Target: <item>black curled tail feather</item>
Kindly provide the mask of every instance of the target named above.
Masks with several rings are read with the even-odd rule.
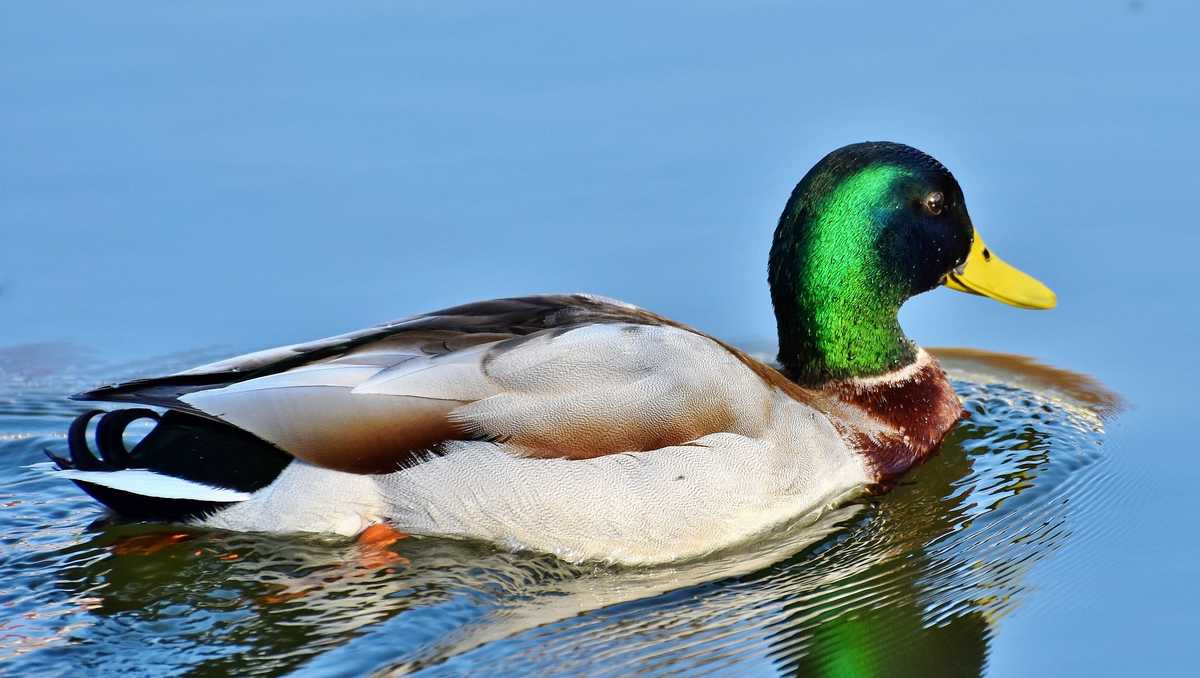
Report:
[[[252,493],[270,484],[292,460],[291,456],[249,433],[227,424],[171,409],[161,415],[147,408],[129,408],[110,412],[91,410],[76,417],[68,431],[69,459],[46,453],[59,468],[73,468],[81,471],[108,472],[130,469],[142,469],[207,485]],[[134,520],[179,521],[206,515],[227,505],[223,502],[146,496],[82,480],[73,480],[79,487],[123,518]],[[131,450],[126,448],[123,436],[128,425],[139,419],[152,419],[156,426]],[[96,454],[88,442],[87,427],[98,416],[94,439]]]

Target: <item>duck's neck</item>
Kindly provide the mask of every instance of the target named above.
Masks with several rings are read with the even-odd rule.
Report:
[[[903,333],[895,317],[888,318],[875,314],[875,310],[861,306],[850,313],[843,313],[829,309],[786,309],[781,313],[777,305],[776,311],[779,333],[779,361],[796,381],[811,387],[832,381],[884,375],[905,368],[916,360],[916,348]]]
[[[824,279],[811,275],[781,275],[772,278],[772,292],[779,336],[779,362],[794,380],[807,386],[817,386],[831,381],[878,376],[899,370],[914,363],[918,354],[915,345],[904,335],[897,318],[899,305],[873,290],[862,294],[863,287],[838,275]]]

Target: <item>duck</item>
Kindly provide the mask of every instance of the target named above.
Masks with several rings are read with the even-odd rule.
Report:
[[[726,550],[868,492],[882,491],[931,455],[965,412],[937,360],[905,335],[897,319],[901,305],[914,296],[942,286],[1027,309],[1052,309],[1057,297],[1047,286],[994,255],[971,222],[959,183],[944,165],[920,150],[896,142],[862,142],[838,148],[816,163],[795,186],[778,221],[769,254],[768,279],[779,339],[775,363],[759,359],[715,336],[634,305],[590,294],[546,294],[469,303],[315,341],[258,351],[171,374],[104,386],[71,397],[116,405],[80,413],[69,426],[65,452],[48,450],[44,472],[72,481],[121,520],[187,523],[215,529],[354,536],[382,526],[411,535],[483,541],[504,549],[550,553],[568,561],[647,565],[697,558]],[[141,419],[154,426],[130,449],[126,428]]]

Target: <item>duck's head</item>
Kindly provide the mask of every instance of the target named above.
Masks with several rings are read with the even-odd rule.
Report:
[[[770,255],[769,277],[780,336],[780,361],[795,379],[813,386],[834,379],[879,375],[901,368],[915,360],[916,348],[903,334],[896,319],[900,307],[910,297],[942,285],[1024,308],[1049,309],[1057,303],[1053,292],[1037,280],[1002,261],[984,243],[969,218],[962,191],[952,174],[938,161],[913,147],[889,142],[867,142],[839,148],[818,162],[797,185],[781,216]]]

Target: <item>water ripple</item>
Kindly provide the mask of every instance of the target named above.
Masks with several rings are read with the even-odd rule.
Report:
[[[950,351],[941,355],[971,416],[950,435],[938,454],[889,493],[802,520],[747,547],[694,563],[643,570],[569,565],[548,556],[502,552],[481,544],[412,538],[382,549],[326,539],[237,534],[168,526],[92,524],[101,514],[86,496],[22,469],[57,439],[77,407],[61,396],[89,375],[150,371],[145,364],[15,375],[0,375],[0,592],[0,669],[18,674],[54,673],[64,663],[116,671],[256,675],[460,674],[474,672],[567,674],[585,669],[599,675],[758,672],[980,675],[999,620],[1024,604],[1047,604],[1069,592],[1050,589],[1030,573],[1079,566],[1067,547],[1110,528],[1095,517],[1136,499],[1138,479],[1116,475],[1107,459],[1105,428],[1119,421],[1120,400],[1086,378],[1009,356]],[[69,364],[62,353],[47,349],[42,354]]]

